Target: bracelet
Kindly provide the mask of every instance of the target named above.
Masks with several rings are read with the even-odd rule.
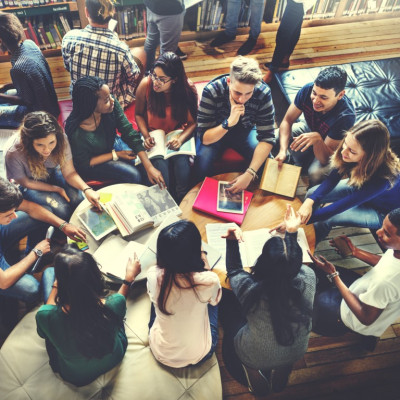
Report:
[[[119,157],[116,152],[115,149],[112,149],[111,154],[112,152],[112,159],[113,161],[117,161],[119,158]]]
[[[84,189],[83,188],[83,193],[87,192],[86,191],[91,189],[92,191],[93,189],[93,188],[89,186],[87,187]]]
[[[134,280],[130,282],[124,279],[122,283],[122,284],[126,285],[130,288],[134,282]]]
[[[60,231],[63,231],[64,227],[69,223],[65,221],[63,223],[62,222],[58,228]]]
[[[206,256],[208,253],[208,252],[204,250],[201,250],[201,253],[204,253]]]
[[[52,288],[58,289],[58,286],[54,285],[52,285]]]
[[[335,271],[335,272],[326,275],[328,280],[331,282],[333,282],[333,278],[337,276],[339,276],[339,271]]]
[[[257,177],[258,179],[258,176],[255,171],[251,168],[249,168],[245,171],[252,175],[253,179],[252,177],[253,182]]]

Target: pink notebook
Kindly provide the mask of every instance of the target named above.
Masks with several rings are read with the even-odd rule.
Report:
[[[217,211],[217,207],[218,181],[212,178],[206,177],[195,200],[193,205],[193,209],[207,213],[217,217],[228,221],[238,223],[236,224],[241,225],[243,221],[254,193],[248,191],[244,191],[244,210],[243,214],[221,212]]]

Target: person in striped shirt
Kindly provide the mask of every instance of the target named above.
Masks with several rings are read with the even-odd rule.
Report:
[[[275,141],[274,132],[274,109],[270,89],[262,80],[262,74],[257,62],[250,58],[239,56],[232,63],[230,67],[230,74],[218,77],[207,84],[204,88],[198,112],[197,145],[196,151],[197,155],[194,166],[196,179],[200,181],[206,176],[213,176],[213,162],[228,148],[233,148],[243,156],[249,164],[248,168],[232,182],[232,186],[230,190],[234,193],[247,188],[250,183],[257,175],[270,153]]]

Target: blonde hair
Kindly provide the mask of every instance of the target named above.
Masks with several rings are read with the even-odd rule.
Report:
[[[55,134],[57,143],[51,154],[52,159],[61,166],[65,163],[65,149],[66,145],[63,130],[56,120],[56,118],[49,113],[42,111],[28,113],[25,117],[19,129],[20,137],[20,143],[18,148],[22,150],[25,154],[32,177],[36,180],[44,180],[48,178],[48,172],[44,164],[42,156],[34,149],[33,144],[34,140],[44,138],[51,134]]]
[[[241,56],[237,56],[231,64],[230,69],[230,79],[233,81],[238,81],[245,84],[250,84],[254,85],[260,82],[262,78],[262,73],[260,69],[257,61],[251,58]]]
[[[115,10],[114,6],[116,2],[113,0],[86,0],[85,4],[91,19],[94,23],[103,24],[107,23],[115,14]]]
[[[331,158],[331,166],[337,169],[340,174],[349,177],[349,185],[359,188],[366,182],[374,177],[378,177],[388,180],[393,186],[400,173],[400,160],[390,148],[390,135],[388,130],[384,124],[378,120],[367,120],[358,123],[348,131]],[[358,163],[348,163],[344,162],[341,154],[345,140],[348,135],[351,135],[360,145],[365,153]]]

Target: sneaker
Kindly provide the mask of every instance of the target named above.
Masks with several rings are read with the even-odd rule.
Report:
[[[258,39],[252,38],[250,35],[248,38],[238,50],[237,53],[237,55],[242,55],[242,56],[246,55],[251,52],[256,44],[257,40]]]
[[[178,47],[175,52],[176,55],[182,60],[186,60],[188,56],[187,55],[187,54],[182,51],[179,46]]]
[[[218,47],[224,44],[232,41],[235,40],[236,36],[230,36],[225,33],[225,31],[222,31],[211,41],[210,46],[213,47]]]
[[[257,370],[246,366],[243,363],[242,365],[248,385],[248,388],[250,392],[257,396],[263,396],[268,395],[271,391],[271,385],[270,381],[267,377],[261,370]]]

